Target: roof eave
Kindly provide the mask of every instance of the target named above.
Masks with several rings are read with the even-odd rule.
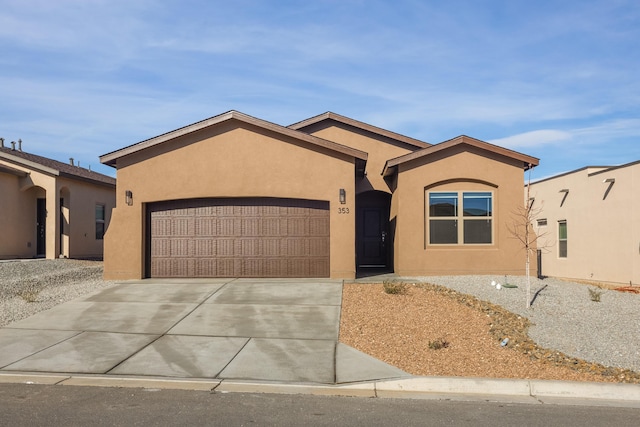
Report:
[[[235,111],[230,111],[225,113],[181,128],[106,154],[99,157],[100,162],[108,166],[117,167],[117,159],[196,131],[233,119],[269,130],[334,151],[365,161],[367,160],[367,153],[359,150],[317,137],[310,135],[272,123]]]
[[[87,177],[72,174],[64,172],[60,172],[59,176],[65,178],[72,179],[77,181],[81,181],[93,184],[105,186],[113,188],[117,187],[114,178],[114,182],[110,182],[94,179]]]
[[[60,175],[60,171],[37,163],[29,160],[24,159],[20,157],[14,156],[8,153],[0,152],[0,157],[10,162],[51,175],[57,176]]]
[[[463,135],[455,138],[412,153],[410,153],[388,160],[385,164],[382,173],[383,176],[389,176],[396,172],[398,165],[427,156],[431,155],[440,151],[451,148],[457,145],[465,144],[489,151],[507,157],[517,160],[522,161],[522,166],[524,171],[539,165],[539,159],[534,157],[530,156]]]
[[[315,116],[293,124],[289,125],[288,128],[296,130],[327,120],[332,120],[357,128],[395,140],[419,149],[430,147],[432,144],[391,131],[344,116],[331,112],[328,112]]]
[[[25,177],[29,175],[29,173],[21,170],[17,169],[1,164],[0,165],[0,172],[1,172],[13,175],[20,177]]]

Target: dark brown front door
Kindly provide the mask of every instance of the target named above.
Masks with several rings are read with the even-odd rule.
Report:
[[[359,246],[360,246],[358,263],[360,267],[387,267],[388,222],[388,210],[381,207],[364,207],[359,210],[359,221],[360,231]]]
[[[37,256],[46,256],[46,199],[42,198],[38,198],[37,201],[36,233],[36,242]]]
[[[393,270],[392,257],[393,244],[390,232],[390,214],[391,194],[380,191],[369,191],[356,195],[356,251],[358,272],[362,274],[364,270],[380,272]]]
[[[240,198],[236,199],[199,199],[154,203],[149,206],[147,220],[149,241],[147,257],[147,275],[151,277],[328,277],[330,273],[329,255],[329,203],[324,201],[265,198]]]

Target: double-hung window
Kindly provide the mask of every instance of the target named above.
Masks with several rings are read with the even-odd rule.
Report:
[[[494,241],[492,227],[493,221],[493,192],[474,192],[460,191],[458,192],[430,192],[428,197],[429,209],[429,244],[490,244]]]
[[[97,203],[95,210],[95,234],[96,240],[103,240],[105,231],[105,206]]]

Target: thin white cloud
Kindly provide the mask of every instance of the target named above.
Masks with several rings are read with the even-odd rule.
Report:
[[[543,130],[538,130],[522,133],[504,138],[494,139],[488,142],[497,145],[513,149],[519,149],[535,147],[548,144],[571,140],[573,137],[572,133],[566,131],[545,129]]]
[[[619,119],[601,122],[589,127],[578,128],[562,130],[558,129],[541,129],[517,134],[501,138],[489,140],[490,143],[514,149],[537,148],[545,145],[571,142],[571,147],[602,145],[613,141],[637,137],[640,141],[640,119],[633,119]]]

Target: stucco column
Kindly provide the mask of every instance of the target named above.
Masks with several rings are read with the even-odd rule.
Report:
[[[60,208],[59,199],[59,190],[55,179],[52,179],[50,184],[46,185],[46,259],[54,259],[58,256],[59,250],[59,212]]]

